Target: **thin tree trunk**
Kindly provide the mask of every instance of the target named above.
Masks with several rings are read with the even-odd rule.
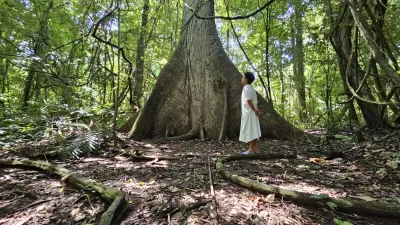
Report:
[[[279,69],[280,78],[279,76],[280,80],[281,87],[280,85],[281,99],[280,97],[281,101],[280,108],[282,115],[282,117],[285,117],[285,103],[286,105],[285,91],[284,76],[281,66]]]
[[[304,57],[303,35],[302,4],[300,0],[294,0],[293,3],[295,12],[294,13],[294,33],[293,37],[294,41],[293,54],[293,58],[294,62],[293,67],[296,91],[297,91],[299,103],[299,109],[298,114],[301,121],[305,121],[307,117],[306,96],[305,86]]]
[[[281,113],[283,118],[285,118],[285,112],[286,98],[284,77],[283,68],[283,63],[281,58],[279,61],[278,70],[279,70],[280,88],[280,95],[281,93],[280,100],[280,111]],[[282,57],[283,53],[283,48],[281,44],[280,46],[280,54]]]
[[[262,10],[263,19],[264,17],[265,33],[265,63],[266,65],[265,72],[267,79],[267,96],[269,97],[269,101],[272,105],[273,104],[272,95],[271,83],[270,74],[271,76],[270,72],[269,55],[270,55],[269,50],[269,43],[271,27],[271,11],[269,7],[267,7],[266,10],[266,15]],[[258,0],[258,6],[261,7],[260,4],[260,0]],[[263,58],[263,54],[261,57]]]
[[[140,108],[141,104],[140,102],[143,96],[143,79],[145,50],[146,46],[145,45],[145,41],[144,39],[147,27],[148,14],[149,8],[149,0],[144,0],[143,6],[142,17],[142,22],[141,24],[139,37],[137,46],[136,63],[136,69],[134,75],[135,80],[134,87],[134,99],[135,97],[134,104],[135,104]]]
[[[5,93],[6,91],[7,82],[8,72],[8,68],[9,66],[8,61],[4,60],[0,60],[0,75],[2,76],[1,85],[1,93]]]
[[[108,70],[104,69],[103,78],[103,104],[106,104],[107,88],[107,82],[108,78],[107,80],[108,74],[107,76],[107,71]],[[107,66],[107,57],[103,57],[104,59],[104,68],[108,67]]]
[[[38,72],[42,71],[44,63],[43,60],[44,60],[47,43],[49,39],[48,34],[48,24],[50,12],[53,6],[53,0],[51,0],[48,5],[46,9],[43,13],[42,17],[40,21],[40,28],[38,32],[38,38],[34,40],[34,46],[33,51],[36,57],[40,59],[34,59],[29,67],[29,71],[25,83],[23,95],[23,104],[26,108],[31,97],[31,89],[33,85],[35,76],[36,78],[36,96],[40,95],[40,78],[41,74]]]
[[[0,85],[1,89],[1,92],[0,93],[5,93],[5,86],[6,74],[4,62],[6,62],[6,60],[1,58],[0,61],[0,68],[1,84],[0,82],[1,86]],[[3,32],[0,28],[0,36],[1,38]]]

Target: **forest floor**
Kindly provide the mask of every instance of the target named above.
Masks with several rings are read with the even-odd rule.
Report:
[[[215,163],[217,159],[243,151],[247,147],[237,141],[181,141],[149,140],[137,143],[120,134],[121,148],[140,152],[145,155],[174,157],[176,160],[135,161],[123,156],[106,151],[102,155],[82,158],[61,163],[55,160],[49,162],[66,168],[80,175],[100,182],[107,186],[127,192],[130,205],[120,224],[211,224],[210,208],[211,202],[208,162],[209,156],[214,179],[214,187],[219,224],[323,224],[364,224],[400,224],[400,218],[386,218],[334,211],[328,207],[312,207],[299,204],[271,195],[261,195],[229,182],[215,171]],[[236,161],[228,163],[227,167],[240,175],[266,183],[294,190],[316,194],[328,194],[332,197],[342,197],[374,201],[383,201],[400,204],[400,135],[366,135],[367,142],[355,142],[350,135],[343,132],[326,145],[296,144],[286,141],[262,139],[260,148],[262,152],[297,154],[297,159],[281,159],[266,161],[256,160]],[[0,224],[14,225],[33,224],[97,224],[105,205],[97,198],[65,185],[59,178],[29,169],[2,167],[0,177]],[[342,151],[343,156],[330,160],[323,160],[332,151]],[[24,147],[35,151],[42,146],[26,142]],[[0,154],[1,159],[13,157],[14,153],[3,150]],[[184,208],[200,202],[200,204],[185,212]]]

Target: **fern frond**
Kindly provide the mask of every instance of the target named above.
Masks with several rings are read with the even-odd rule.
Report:
[[[72,139],[67,142],[65,147],[61,150],[60,154],[60,158],[65,159],[77,159],[84,156],[92,155],[97,154],[101,152],[101,143],[103,143],[104,139],[102,135],[102,134],[95,132],[88,132],[86,133],[78,136]]]

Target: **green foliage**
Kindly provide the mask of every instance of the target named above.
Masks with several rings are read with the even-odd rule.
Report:
[[[333,211],[336,210],[337,206],[335,203],[329,201],[327,203],[326,201],[326,205]]]
[[[335,218],[334,217],[334,222],[339,225],[353,225],[353,224],[347,221],[343,221],[339,219]]]
[[[69,158],[73,159],[77,159],[81,157],[90,155],[91,154],[97,154],[102,150],[101,146],[104,140],[102,135],[101,133],[93,132],[86,132],[88,133],[81,134],[67,141],[66,140],[65,146],[62,146],[60,152],[59,157],[64,160]]]

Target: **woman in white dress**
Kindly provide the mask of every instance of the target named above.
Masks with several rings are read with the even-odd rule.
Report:
[[[257,93],[251,85],[255,78],[254,74],[250,72],[245,72],[241,82],[244,87],[243,88],[241,98],[241,112],[242,110],[241,119],[241,125],[240,132],[239,141],[243,142],[248,143],[249,148],[247,152],[242,152],[242,154],[257,153],[259,150],[259,139],[261,136],[261,132],[258,115],[262,112],[257,108]]]

